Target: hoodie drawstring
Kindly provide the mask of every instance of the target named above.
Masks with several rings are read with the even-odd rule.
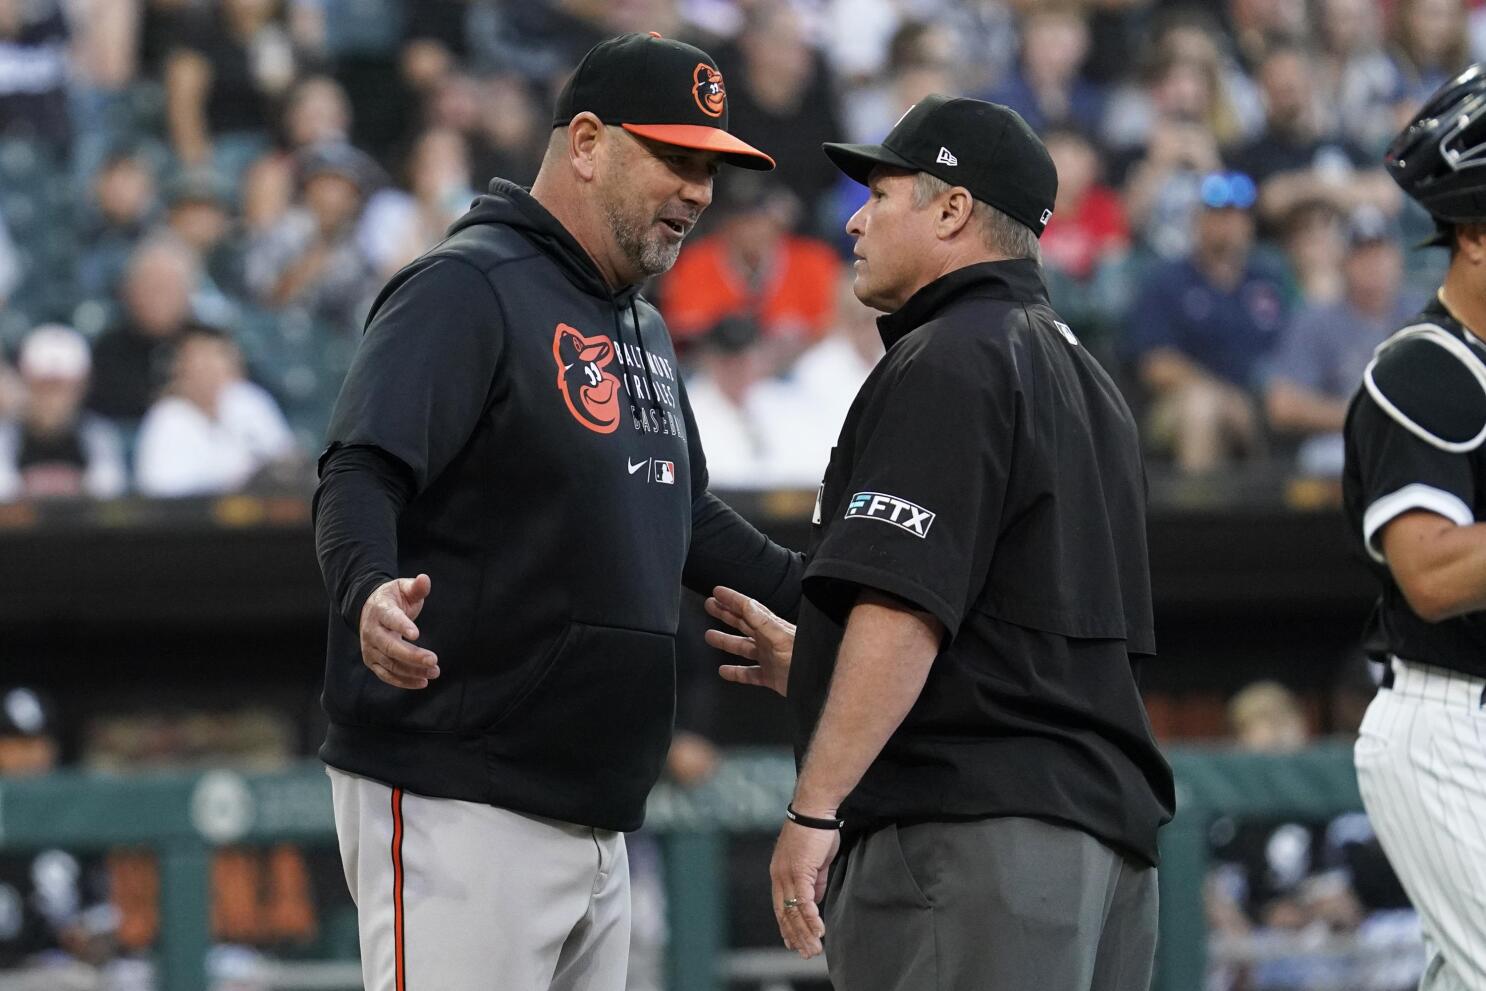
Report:
[[[651,370],[651,360],[643,341],[643,335],[641,334],[635,297],[631,295],[629,309],[644,368],[647,384],[653,403],[658,402],[659,396]]]
[[[637,307],[633,295],[629,302],[628,310],[647,385],[650,393],[650,404],[655,405],[659,396],[652,373],[649,353],[645,346],[639,324]],[[620,352],[621,366],[629,374],[628,356],[624,354],[623,322],[620,316],[620,306],[615,306],[612,311],[614,324],[616,347]],[[636,399],[631,381],[625,377],[624,382],[624,390],[629,399],[631,410],[638,423],[644,423],[640,405]]]
[[[613,318],[615,337],[615,344],[620,362],[624,391],[629,400],[631,411],[638,425],[642,420],[641,411],[634,394],[633,388],[628,376],[628,362],[627,357],[624,353],[624,342],[622,322],[620,318],[620,310],[618,306],[614,306],[611,311]],[[636,333],[638,338],[638,327]]]

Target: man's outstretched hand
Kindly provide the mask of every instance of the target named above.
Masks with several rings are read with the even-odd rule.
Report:
[[[782,696],[786,695],[796,627],[777,616],[756,600],[730,588],[718,586],[704,604],[708,614],[738,631],[743,635],[728,634],[720,630],[707,630],[704,636],[709,645],[752,662],[747,665],[721,665],[718,673],[725,679],[733,682],[770,688]]]
[[[365,600],[360,619],[360,640],[363,662],[381,680],[390,685],[406,689],[422,689],[440,674],[436,654],[413,644],[420,634],[415,623],[431,590],[431,579],[424,573],[412,578],[399,578],[382,584]]]

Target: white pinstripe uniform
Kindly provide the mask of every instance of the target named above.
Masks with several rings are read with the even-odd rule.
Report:
[[[1486,404],[1482,397],[1451,389],[1474,380],[1486,396],[1486,349],[1437,302],[1424,312],[1425,322],[1402,330],[1379,348],[1348,414],[1345,498],[1349,517],[1356,526],[1385,589],[1369,629],[1369,649],[1388,663],[1388,679],[1367,710],[1354,753],[1362,798],[1383,848],[1418,913],[1430,954],[1420,991],[1486,991],[1486,612],[1428,624],[1412,611],[1387,566],[1379,540],[1384,527],[1403,513],[1423,509],[1465,526],[1486,515],[1479,479],[1486,479],[1486,423],[1477,424],[1466,410]]]

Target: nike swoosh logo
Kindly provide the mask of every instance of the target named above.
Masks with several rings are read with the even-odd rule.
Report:
[[[650,459],[646,459],[638,463],[629,462],[627,458],[628,472],[632,475],[650,463]]]

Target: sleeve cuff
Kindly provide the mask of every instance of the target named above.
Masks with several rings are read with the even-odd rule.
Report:
[[[1375,545],[1375,538],[1386,524],[1405,512],[1421,509],[1443,516],[1458,525],[1468,525],[1475,522],[1473,513],[1467,504],[1456,495],[1423,483],[1413,483],[1374,501],[1365,512],[1363,522],[1363,537],[1368,554],[1379,563],[1386,563],[1381,548]]]
[[[353,585],[342,610],[342,618],[352,630],[358,632],[362,610],[366,601],[375,590],[393,578],[382,574],[371,574]]]
[[[945,627],[946,642],[956,636],[962,617],[962,610],[952,605],[932,590],[917,582],[900,574],[870,566],[838,559],[816,559],[809,564],[804,579],[806,586],[814,579],[832,579],[878,590],[901,598],[933,614]]]

